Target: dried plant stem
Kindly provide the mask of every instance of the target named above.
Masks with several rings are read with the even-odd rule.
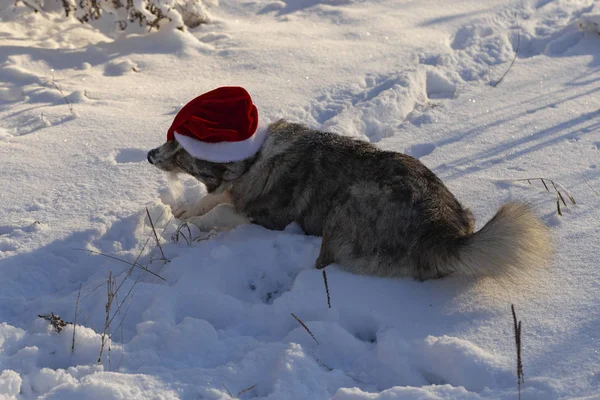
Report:
[[[556,184],[553,180],[547,178],[538,177],[532,178],[518,179],[514,181],[520,182],[526,181],[531,185],[533,180],[537,180],[541,181],[545,189],[550,193],[550,190],[546,182],[549,182],[552,186],[557,195],[556,202],[558,215],[563,216],[560,204],[562,202],[565,207],[567,207],[567,203],[563,196],[563,192],[573,205],[577,204],[573,196],[561,185]]]
[[[152,230],[158,247],[160,251],[162,256],[162,260],[166,263],[170,261],[166,258],[166,257],[163,250],[158,236],[156,232],[155,227],[148,209],[146,206],[146,211]]]
[[[584,181],[587,185],[596,195],[600,196],[600,192],[599,192],[595,189],[591,185],[588,181],[584,179]]]
[[[256,384],[255,384],[251,386],[238,392],[237,396],[235,397],[240,397],[243,393],[247,392],[253,389],[258,385]]]
[[[73,354],[74,353],[75,347],[75,340],[76,334],[77,320],[79,305],[81,292],[82,288],[82,284],[80,284],[75,307],[75,313],[73,325],[72,348],[71,346],[71,350]]]
[[[323,278],[326,291],[327,298],[328,308],[331,308],[331,303],[329,291],[327,278],[326,271],[327,270],[323,269],[322,274],[323,274]]]
[[[522,325],[522,321],[518,321],[517,319],[514,305],[511,304],[511,308],[513,320],[513,326],[517,356],[517,374],[518,396],[519,400],[520,400],[521,396],[521,386],[524,381],[524,377],[522,361],[521,352],[522,346],[521,341]]]
[[[74,117],[76,115],[73,106],[68,100],[61,87],[56,83],[54,75],[52,75],[52,79],[50,82],[46,82],[48,83],[58,90],[69,109],[69,110]]]
[[[79,250],[88,252],[106,257],[132,266],[132,267],[136,267],[149,273],[164,281],[166,281],[166,279],[161,276],[150,270],[146,267],[136,262],[132,263],[123,259],[103,253],[96,251],[88,249],[83,249],[77,248],[74,250]]]
[[[320,344],[316,338],[304,322],[297,317],[294,313],[291,313],[291,314],[297,321],[310,335],[314,341],[318,344]]]
[[[223,386],[228,394],[229,396],[229,397],[233,399],[234,397],[233,395],[225,384],[223,384]]]
[[[116,283],[113,278],[112,271],[111,269],[107,282],[107,302],[105,307],[106,313],[104,328],[103,332],[101,336],[101,346],[99,356],[97,362],[100,365],[103,352],[106,342],[107,335],[110,324],[110,313],[113,301],[115,297],[115,289]]]
[[[519,30],[518,32],[517,41],[517,45],[516,47],[514,56],[508,68],[504,74],[501,77],[493,86],[494,88],[498,86],[504,79],[513,66],[518,56],[518,54],[520,49],[521,35]],[[517,29],[521,30],[520,29],[519,22],[517,15],[515,13],[515,17],[517,25]]]

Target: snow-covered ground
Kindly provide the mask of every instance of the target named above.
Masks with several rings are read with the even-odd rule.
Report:
[[[270,399],[517,399],[516,357],[510,304],[514,304],[523,329],[524,400],[600,399],[600,5],[590,0],[457,1],[365,0],[224,0],[210,9],[211,23],[183,32],[169,28],[143,35],[113,34],[110,21],[92,28],[54,13],[34,14],[26,7],[7,0],[0,7],[0,399],[216,399],[236,397]],[[321,239],[303,235],[294,225],[280,233],[248,225],[187,245],[187,228],[174,240],[179,221],[173,219],[169,206],[198,197],[205,189],[190,179],[174,182],[146,162],[146,150],[162,143],[174,114],[190,99],[220,85],[244,85],[252,95],[264,123],[281,117],[374,142],[380,147],[409,153],[427,164],[474,213],[480,227],[507,200],[530,201],[552,231],[556,249],[551,265],[531,281],[509,286],[451,278],[428,282],[355,276],[334,267],[327,268],[332,308],[328,308],[321,272],[312,268]],[[555,191],[547,192],[540,181],[518,182],[517,178],[551,178],[578,201],[557,211]],[[115,282],[107,344],[98,363],[105,322],[109,275]],[[72,323],[78,308],[73,352],[73,324],[58,333],[40,316],[53,313]],[[147,206],[169,263],[163,262],[146,215]],[[80,250],[91,250],[146,266],[161,278],[117,260]],[[512,62],[517,46],[519,56],[503,82],[493,88]],[[306,324],[316,340],[293,318],[292,313]]]

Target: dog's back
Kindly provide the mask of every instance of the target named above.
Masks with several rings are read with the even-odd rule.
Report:
[[[309,234],[323,236],[323,244],[316,267],[337,263],[356,273],[386,276],[412,276],[422,279],[436,278],[452,273],[484,272],[484,266],[478,267],[472,263],[491,263],[500,273],[504,262],[481,259],[486,252],[474,232],[474,223],[471,213],[461,205],[436,175],[416,159],[400,153],[381,151],[371,144],[334,134],[314,131],[302,125],[280,121],[271,125],[268,139],[253,165],[233,187],[233,199],[237,209],[246,213],[257,223],[271,229],[281,229],[295,221]],[[498,244],[505,243],[503,233],[488,229],[485,239],[489,240],[496,258],[501,257],[497,250],[512,252]],[[545,235],[540,222],[529,217],[530,230],[518,235],[521,240],[524,234]],[[514,208],[495,218],[506,222],[505,213],[514,216],[528,216],[528,209]],[[523,258],[514,257],[509,260],[513,265]],[[511,242],[509,247],[520,244]]]

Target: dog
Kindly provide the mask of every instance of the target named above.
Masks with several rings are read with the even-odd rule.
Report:
[[[297,223],[307,235],[322,236],[322,244],[314,267],[321,269],[331,264],[336,264],[353,273],[389,277],[413,277],[421,281],[453,275],[477,277],[494,276],[514,276],[533,267],[545,265],[551,250],[549,231],[525,203],[507,203],[476,233],[472,213],[464,208],[438,177],[417,159],[401,153],[382,150],[367,142],[331,133],[313,130],[304,125],[280,120],[268,125],[266,138],[256,155],[242,161],[225,163],[208,162],[192,157],[175,139],[148,152],[148,161],[163,171],[187,173],[206,185],[209,194],[197,204],[190,204],[173,211],[175,216],[196,224],[201,228],[210,228],[220,223],[233,227],[251,222],[273,230],[282,230],[291,223]]]

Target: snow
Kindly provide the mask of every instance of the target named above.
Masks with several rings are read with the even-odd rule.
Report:
[[[234,397],[281,400],[292,399],[517,399],[516,357],[510,304],[523,322],[524,400],[600,399],[600,269],[600,163],[600,7],[591,0],[520,1],[296,0],[221,1],[207,10],[211,22],[183,32],[168,26],[157,32],[116,33],[112,21],[83,25],[54,12],[37,13],[8,1],[0,4],[0,272],[0,399],[218,399]],[[377,143],[380,147],[412,154],[433,170],[474,214],[480,228],[506,200],[530,201],[541,219],[551,227],[556,249],[551,265],[530,280],[516,284],[449,279],[423,282],[355,276],[334,266],[326,268],[332,308],[328,308],[321,271],[313,269],[321,239],[304,235],[296,225],[277,233],[252,224],[209,236],[186,228],[171,216],[171,208],[204,195],[204,188],[190,178],[175,180],[146,163],[146,151],[162,143],[174,115],[189,99],[221,85],[243,85],[252,94],[264,124],[281,117]],[[105,322],[109,273],[121,285],[111,308],[110,338],[98,363]],[[561,205],[562,217],[557,214],[556,195],[539,181],[517,179],[548,177],[574,196],[577,204]],[[77,326],[68,325],[58,334],[42,316],[52,312]],[[165,263],[146,215],[146,206],[161,240]],[[155,274],[95,253],[85,249],[141,264]],[[506,77],[495,87],[518,50],[518,57]],[[316,340],[291,315],[302,319]]]

